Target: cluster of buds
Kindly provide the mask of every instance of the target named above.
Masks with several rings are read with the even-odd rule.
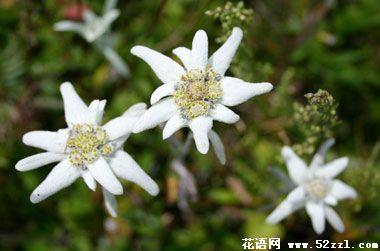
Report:
[[[241,1],[236,4],[228,1],[224,7],[218,7],[213,10],[208,10],[205,14],[212,17],[220,22],[223,30],[224,35],[216,39],[217,42],[220,43],[224,42],[227,38],[229,33],[235,26],[244,27],[252,21],[253,15],[253,10],[250,8],[245,8],[244,4],[245,3]]]
[[[295,125],[301,137],[302,144],[297,144],[293,146],[294,150],[300,155],[311,156],[315,151],[317,146],[319,145],[325,140],[332,137],[334,128],[340,123],[337,114],[337,104],[331,94],[324,90],[319,90],[315,93],[309,93],[305,95],[308,102],[307,106],[296,103],[294,105],[295,112],[294,115],[294,119]]]

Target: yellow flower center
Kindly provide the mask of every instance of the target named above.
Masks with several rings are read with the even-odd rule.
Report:
[[[206,115],[213,106],[217,100],[222,97],[221,79],[222,79],[221,75],[213,71],[209,66],[204,70],[199,70],[195,69],[188,71],[184,76],[183,74],[179,82],[173,95],[176,103],[179,107],[181,112],[182,117],[189,120],[193,119],[199,116]]]
[[[101,156],[106,156],[110,155],[113,151],[113,147],[108,141],[109,137],[105,130],[98,126],[94,126],[89,124],[75,124],[72,129],[66,145],[66,150],[68,154],[69,161],[76,167],[83,167],[94,162]]]
[[[328,194],[330,190],[330,186],[328,182],[326,180],[320,179],[314,179],[308,186],[308,190],[310,194],[313,198],[319,199],[323,199]]]

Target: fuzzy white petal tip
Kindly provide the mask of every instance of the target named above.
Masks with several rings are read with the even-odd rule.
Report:
[[[221,164],[221,165],[225,165],[226,163],[226,159],[219,159],[219,160]]]
[[[30,196],[30,201],[34,204],[35,204],[40,202],[39,196],[37,196],[37,194],[32,193]]]
[[[202,154],[207,154],[209,149],[209,144],[207,140],[207,142],[205,141],[197,144],[196,144],[198,151]]]
[[[124,188],[120,187],[115,191],[112,193],[115,195],[122,195],[123,193],[123,189]]]
[[[288,203],[290,202],[286,200],[282,202],[271,212],[271,214],[266,218],[266,222],[269,224],[273,225],[278,223],[281,221],[289,215],[298,209],[299,208],[292,205],[294,204]]]
[[[176,114],[168,120],[163,130],[163,134],[162,135],[164,140],[168,138],[183,127],[187,126],[187,122],[181,118],[181,115],[177,113],[178,114]]]
[[[155,183],[153,183],[147,191],[150,195],[155,196],[159,194],[159,188],[157,184]]]
[[[261,82],[262,93],[266,93],[270,92],[273,88],[273,85],[271,83],[267,82],[263,82],[262,84]]]
[[[282,149],[281,153],[284,158],[288,158],[292,156],[293,152],[293,150],[288,146],[284,146]]]
[[[21,161],[21,160],[17,162],[15,166],[15,169],[19,171],[23,171],[23,166],[24,166],[22,162]]]
[[[343,170],[347,167],[349,162],[349,158],[347,157],[343,157],[337,160],[340,160],[341,163],[340,163],[343,168],[342,167]]]
[[[32,143],[31,140],[32,140],[32,136],[31,132],[27,132],[29,133],[24,134],[22,138],[22,142],[26,145],[28,145]]]
[[[201,134],[197,135],[193,132],[194,134],[194,138],[196,147],[198,151],[202,154],[207,154],[209,150],[210,144],[209,145],[209,140],[206,132],[206,135]]]
[[[152,93],[150,101],[151,105],[153,105],[163,98],[167,96],[169,96],[173,94],[175,90],[174,89],[174,85],[166,84],[160,86]]]
[[[215,120],[226,123],[231,124],[235,123],[240,119],[239,115],[238,115],[228,108],[220,104],[217,104],[214,108],[211,113],[211,117]]]
[[[169,138],[172,134],[168,134],[170,133],[164,130],[162,135],[162,139],[165,140]]]
[[[237,27],[234,27],[232,31],[232,34],[235,34],[242,37],[243,36],[243,32],[241,28]]]
[[[195,36],[206,36],[207,38],[207,33],[202,29],[198,30],[195,34]]]
[[[240,120],[240,116],[236,114],[237,115],[233,115],[235,116],[231,119],[231,123],[233,123],[233,124],[238,122]]]
[[[347,166],[349,162],[349,158],[347,157],[343,157],[341,158],[342,164],[342,165]]]
[[[24,168],[25,170],[24,166],[25,168],[25,162],[23,158],[22,160],[20,160],[16,163],[15,168],[16,170],[21,171],[25,171]]]
[[[208,152],[210,144],[209,141],[208,134],[212,127],[212,118],[210,117],[200,117],[193,119],[189,124],[189,126],[193,134],[196,147],[201,154],[205,154]]]
[[[110,165],[115,175],[123,179],[128,180],[134,183],[142,188],[152,195],[157,195],[159,191],[158,185],[156,183],[153,179],[149,177],[133,158],[127,153],[123,151],[117,151],[114,156],[114,157],[110,159]]]
[[[130,54],[136,55],[136,56],[140,54],[141,50],[145,47],[143,46],[137,45],[139,46],[136,46],[132,47],[130,51],[132,53]]]
[[[53,26],[53,30],[58,31],[60,31],[60,24],[59,23],[55,23]]]
[[[269,215],[266,219],[265,222],[270,225],[273,225],[278,224],[278,221],[276,221],[273,215]]]
[[[42,153],[41,153],[30,156],[18,161],[15,166],[16,170],[21,171],[27,171],[31,170],[56,162],[58,162],[66,158],[65,154],[54,153],[50,152],[44,152]]]
[[[72,83],[67,81],[67,82],[62,83],[60,86],[60,87],[61,92],[63,92],[69,89],[74,89],[73,85],[72,84]]]
[[[58,31],[64,31],[66,27],[64,25],[63,26],[61,22],[58,22],[53,25],[53,30]]]

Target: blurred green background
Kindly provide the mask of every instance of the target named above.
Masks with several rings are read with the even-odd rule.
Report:
[[[284,251],[288,241],[312,242],[316,239],[335,241],[349,240],[353,244],[364,242],[380,242],[380,142],[380,0],[300,0],[294,1],[270,0],[231,2],[212,0],[137,0],[119,1],[120,16],[112,25],[115,49],[130,66],[132,74],[128,79],[119,77],[100,53],[78,35],[70,32],[56,32],[51,28],[55,22],[64,19],[68,6],[84,3],[98,13],[102,10],[103,0],[91,1],[59,0],[0,0],[0,250],[81,250],[242,250],[242,237],[281,237]],[[215,129],[221,136],[227,152],[227,165],[221,166],[212,151],[203,156],[193,147],[185,163],[195,178],[199,194],[198,201],[191,203],[191,212],[183,212],[178,206],[178,176],[169,168],[172,157],[169,141],[163,142],[159,128],[132,135],[126,145],[126,149],[160,186],[161,192],[157,197],[151,197],[136,185],[124,181],[126,194],[118,197],[119,218],[110,218],[104,210],[101,191],[93,193],[80,181],[35,206],[29,200],[29,195],[48,173],[52,165],[24,173],[15,171],[14,165],[20,159],[40,151],[22,144],[21,139],[24,133],[31,130],[56,130],[65,126],[59,84],[70,80],[86,102],[99,98],[107,98],[105,121],[120,114],[132,104],[142,101],[148,103],[151,93],[160,83],[149,67],[141,60],[129,53],[131,47],[137,44],[146,45],[174,58],[171,50],[179,46],[190,46],[195,30],[204,29],[208,33],[211,53],[219,47],[235,24],[244,29],[244,38],[228,74],[252,82],[269,81],[276,87],[270,94],[257,97],[235,108],[241,119],[235,126],[216,123]],[[280,150],[283,145],[292,145],[307,160],[322,141],[331,136],[335,137],[337,142],[328,155],[329,160],[338,156],[349,156],[349,166],[340,178],[354,187],[360,195],[356,201],[342,201],[337,208],[346,226],[344,234],[335,233],[329,225],[322,236],[315,235],[305,211],[297,212],[276,226],[268,226],[264,219],[286,195],[289,189],[285,166],[280,157]],[[303,96],[307,93],[315,93],[320,89],[326,90],[336,101],[325,104],[321,99],[315,104]],[[176,135],[181,141],[187,132],[183,130]]]

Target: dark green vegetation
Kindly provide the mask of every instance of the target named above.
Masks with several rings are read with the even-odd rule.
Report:
[[[226,2],[213,0],[141,0],[119,1],[118,6],[122,14],[112,26],[115,38],[115,48],[131,67],[131,79],[120,78],[112,72],[109,64],[97,50],[74,33],[52,31],[53,23],[62,19],[65,6],[81,2],[76,0],[36,1],[0,0],[0,250],[235,250],[241,250],[242,237],[281,237],[283,241],[312,241],[319,238],[334,241],[348,240],[353,243],[364,241],[380,242],[380,93],[380,0],[279,1],[247,1],[237,9],[245,18],[223,9]],[[169,166],[171,158],[169,141],[163,142],[160,128],[130,136],[125,148],[159,184],[161,191],[157,197],[151,197],[140,188],[128,182],[124,182],[126,194],[118,197],[120,214],[118,218],[112,220],[104,211],[101,190],[93,194],[80,179],[72,186],[36,205],[29,202],[29,195],[48,173],[51,165],[25,173],[17,172],[14,167],[16,161],[39,151],[23,145],[20,137],[29,130],[56,130],[65,125],[59,87],[63,81],[72,81],[81,95],[87,102],[97,98],[107,98],[105,121],[121,114],[130,105],[140,101],[149,102],[150,94],[158,85],[159,81],[145,63],[128,52],[133,45],[144,44],[175,58],[171,51],[178,46],[189,46],[196,29],[205,29],[209,36],[210,50],[214,51],[226,37],[234,25],[242,26],[245,36],[228,74],[252,82],[270,81],[276,87],[270,94],[257,97],[233,109],[241,116],[241,121],[232,126],[217,123],[215,128],[220,134],[227,151],[227,165],[221,166],[212,152],[203,156],[193,148],[186,160],[187,166],[195,177],[199,192],[198,201],[191,204],[192,212],[182,212],[177,205],[179,179]],[[264,223],[265,218],[288,192],[287,181],[282,174],[286,170],[280,156],[280,149],[284,144],[293,145],[309,161],[312,151],[326,138],[334,135],[337,143],[329,153],[329,160],[338,156],[349,156],[349,167],[340,178],[354,187],[360,196],[356,201],[342,201],[337,208],[347,228],[344,234],[335,233],[329,226],[321,237],[316,236],[304,211],[299,212],[274,227]],[[86,1],[97,13],[101,11],[103,0]],[[313,97],[306,93],[316,93],[320,89],[328,91]],[[183,140],[187,131],[183,130],[175,136]]]

